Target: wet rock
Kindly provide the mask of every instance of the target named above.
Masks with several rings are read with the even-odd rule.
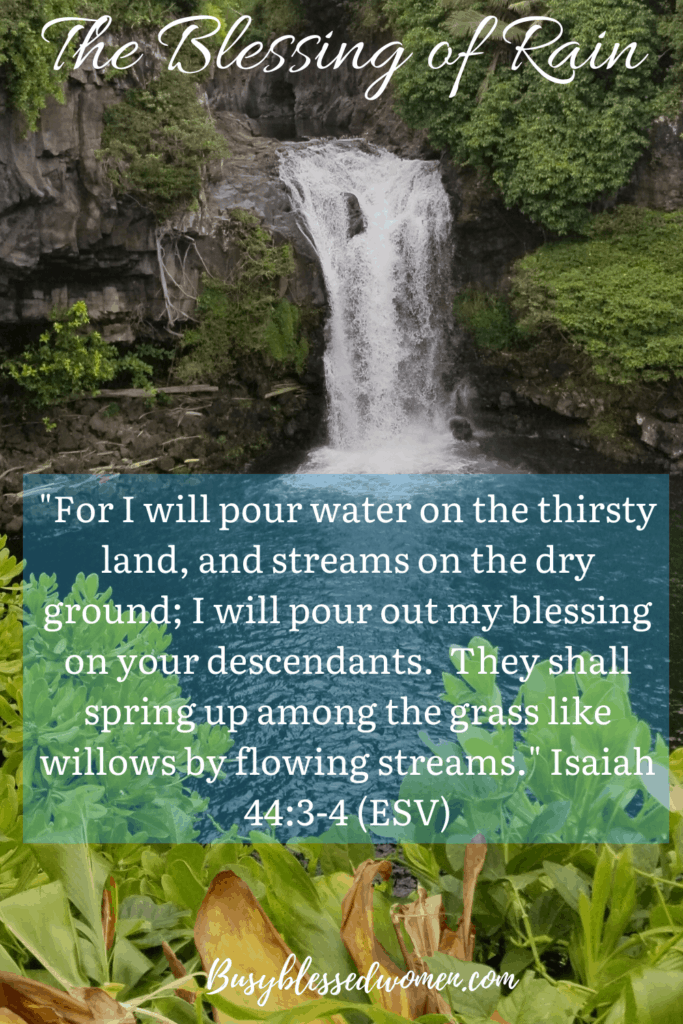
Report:
[[[465,417],[458,415],[452,417],[449,421],[449,427],[454,438],[458,440],[463,440],[467,441],[471,439],[473,435],[471,424]]]
[[[572,368],[569,364],[559,361],[554,361],[549,364],[548,370],[553,379],[560,379],[568,374]]]
[[[518,397],[525,398],[537,405],[541,405],[561,415],[570,418],[587,420],[601,415],[607,410],[607,403],[604,397],[593,394],[578,387],[571,390],[559,389],[555,387],[547,388],[524,381],[516,389]]]
[[[650,447],[662,452],[670,458],[676,460],[683,456],[683,424],[665,422],[647,414],[638,413],[635,420],[641,428],[641,440]]]
[[[661,406],[656,411],[658,416],[667,421],[677,421],[679,414],[679,409],[672,406]]]
[[[344,195],[346,203],[348,220],[348,236],[351,238],[366,231],[367,227],[367,221],[363,213],[358,199],[355,194],[346,192]]]

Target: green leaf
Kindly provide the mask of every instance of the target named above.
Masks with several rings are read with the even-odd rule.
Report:
[[[322,1017],[329,1017],[338,1013],[350,1013],[357,1014],[359,1009],[357,1004],[325,998],[308,1002],[288,1010],[278,1011],[266,1018],[270,1024],[304,1024]],[[361,1012],[375,1024],[405,1024],[405,1018],[375,1005],[364,1005]]]
[[[23,972],[10,955],[8,951],[0,943],[0,970],[21,975]]]
[[[132,989],[145,974],[155,966],[128,938],[117,935],[114,948],[112,975],[112,981],[126,985],[126,989]]]
[[[197,878],[188,864],[183,860],[177,860],[170,864],[170,874],[164,874],[161,879],[163,890],[168,900],[175,904],[189,908],[195,915],[206,893],[205,888]]]
[[[355,965],[342,941],[338,925],[324,908],[317,889],[311,878],[291,852],[278,844],[265,844],[257,847],[266,877],[266,890],[264,908],[289,947],[303,961],[313,950],[320,961],[325,963],[328,973],[334,975],[337,971],[342,977],[355,972]],[[357,1000],[365,1004],[367,997],[362,992],[352,993],[348,1001]]]
[[[549,861],[543,861],[544,870],[551,880],[560,894],[572,909],[579,913],[579,897],[582,892],[588,898],[589,896],[589,888],[587,883],[573,866],[559,864]]]
[[[460,985],[451,984],[440,993],[455,1012],[488,1018],[496,1007],[500,997],[500,989],[494,984],[489,988],[477,987],[471,992],[469,986],[477,986],[492,970],[485,965],[460,961],[444,953],[437,953],[430,957],[426,957],[425,961],[435,977],[439,974],[458,973],[461,979]],[[474,978],[475,973],[478,977]]]
[[[625,992],[627,1007],[631,1000],[635,1015],[633,1020],[641,1024],[683,1024],[683,971],[665,971],[647,968],[629,975]]]
[[[83,975],[76,956],[77,940],[67,900],[61,882],[55,882],[13,895],[0,903],[0,920],[7,928],[47,969],[65,989],[87,985],[87,980]]]
[[[510,995],[501,1000],[497,1008],[501,1016],[511,1024],[539,1024],[546,1021],[553,1024],[569,1024],[575,1020],[575,1014],[583,998],[570,995],[569,991],[554,986],[544,979],[534,977],[531,972],[527,972]]]
[[[67,897],[81,913],[90,927],[90,936],[98,965],[97,981],[107,981],[107,959],[101,920],[102,894],[107,875],[107,866],[84,844],[63,845],[51,844],[34,844],[31,848],[40,866],[51,880],[60,882]]]
[[[561,830],[571,810],[571,801],[554,801],[544,807],[542,811],[532,821],[524,837],[526,842],[532,844],[539,836],[551,836]]]

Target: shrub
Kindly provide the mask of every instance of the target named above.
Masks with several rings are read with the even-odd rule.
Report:
[[[478,347],[494,350],[502,350],[512,348],[519,342],[519,333],[507,302],[497,295],[470,288],[460,293],[454,303],[454,311],[457,321],[471,333]]]
[[[122,103],[106,110],[101,153],[107,164],[109,176],[118,192],[128,193],[153,212],[159,221],[163,221],[180,208],[186,208],[199,197],[203,167],[209,159],[228,155],[227,145],[216,129],[210,114],[201,104],[195,83],[177,71],[165,71],[145,89],[130,89]]]
[[[41,335],[37,344],[26,349],[19,359],[6,361],[2,367],[6,373],[31,394],[36,405],[43,406],[61,402],[74,394],[81,394],[95,390],[104,382],[110,380],[116,372],[116,351],[96,332],[87,333],[84,329],[90,323],[86,303],[78,301],[67,311],[52,311],[56,318],[49,330]]]
[[[69,59],[65,60],[61,69],[56,72],[52,67],[58,51],[54,48],[56,40],[60,39],[58,27],[53,28],[49,43],[41,38],[41,31],[44,24],[56,18],[80,16],[91,18],[102,17],[103,7],[95,0],[3,0],[0,16],[0,63],[11,104],[25,114],[28,129],[35,130],[47,96],[51,95],[63,103],[62,84],[69,72]],[[174,18],[207,8],[206,13],[215,13],[213,6],[198,0],[178,0],[174,3],[154,0],[113,0],[105,9],[112,16],[112,27],[115,32],[146,26],[157,28]]]
[[[27,788],[25,832],[36,841],[75,842],[88,838],[103,842],[181,842],[196,839],[195,818],[208,804],[184,785],[183,763],[187,761],[186,747],[206,755],[223,754],[233,744],[228,733],[205,723],[186,733],[165,722],[151,729],[139,723],[107,732],[87,722],[86,707],[106,701],[119,707],[138,704],[141,692],[149,699],[149,707],[168,705],[179,723],[181,707],[185,706],[177,675],[143,674],[137,666],[142,655],[161,655],[172,640],[165,627],[139,618],[131,622],[125,609],[119,624],[116,609],[110,600],[111,590],[99,593],[97,576],[79,573],[63,603],[100,606],[100,619],[93,625],[80,620],[56,633],[45,631],[46,606],[59,602],[56,578],[42,574],[25,585],[24,669],[25,739],[24,784]],[[179,769],[169,778],[133,774],[129,766],[125,778],[114,775],[97,776],[95,784],[82,786],[71,774],[46,774],[41,766],[73,753],[74,747],[102,750],[106,764],[113,755],[129,760],[173,756]],[[107,673],[89,674],[87,659],[81,672],[66,671],[64,660],[67,651],[104,655]],[[125,680],[119,675],[118,653],[137,656]]]
[[[23,569],[23,563],[18,563],[6,548],[6,536],[0,536],[0,752],[3,762],[0,768],[0,837],[22,838],[17,786],[21,784],[22,743],[23,737],[21,726],[22,688],[21,662],[22,656],[22,610],[20,585],[13,582]]]
[[[152,390],[151,384],[152,366],[133,353],[120,357],[115,347],[103,339],[99,332],[85,330],[90,322],[86,303],[78,301],[67,311],[53,310],[54,321],[50,329],[41,335],[37,344],[26,349],[19,359],[4,362],[1,368],[30,394],[34,404],[41,407],[61,403],[74,396],[92,392],[121,372],[130,372],[133,386]]]
[[[179,366],[177,375],[185,380],[225,378],[238,371],[245,378],[254,377],[274,364],[301,372],[305,364],[308,348],[306,337],[300,337],[301,311],[279,295],[280,280],[293,272],[294,263],[291,245],[276,246],[268,232],[262,228],[254,215],[237,209],[231,213],[229,239],[237,248],[238,258],[232,281],[224,282],[205,277],[197,306],[199,326],[186,332],[183,344],[188,353]]]
[[[519,316],[519,328],[529,337],[538,339],[546,335],[558,335],[587,351],[596,373],[616,383],[663,380],[683,375],[683,212],[663,213],[625,206],[594,218],[585,240],[546,244],[516,264],[513,280],[513,304]]]
[[[484,49],[485,57],[468,61],[456,97],[449,97],[459,66],[430,70],[426,59],[434,46],[447,39],[455,54],[467,48],[461,21],[467,13],[471,27],[490,13],[506,20],[505,7],[515,8],[514,17],[522,17],[531,4],[466,3],[455,0],[440,5],[424,0],[387,0],[385,8],[393,16],[396,30],[412,58],[395,76],[400,111],[410,126],[427,130],[433,146],[447,149],[457,164],[468,163],[486,170],[500,190],[507,206],[515,207],[554,232],[567,233],[582,225],[592,205],[627,182],[633,165],[648,144],[648,127],[664,103],[659,83],[662,74],[655,55],[664,47],[658,31],[665,19],[657,19],[645,0],[547,0],[544,13],[564,25],[564,40],[578,40],[586,57],[603,31],[608,55],[613,44],[636,41],[639,53],[650,57],[637,69],[626,69],[621,61],[614,69],[596,72],[587,67],[577,72],[576,79],[566,87],[546,80],[527,62],[513,72],[509,62],[515,48],[489,41]]]
[[[66,70],[57,73],[51,68],[56,55],[53,44],[45,41],[40,37],[43,24],[53,19],[72,15],[74,11],[74,0],[4,0],[0,17],[0,64],[11,103],[25,114],[28,128],[34,130],[47,96],[52,95],[63,103],[62,82],[66,77]]]

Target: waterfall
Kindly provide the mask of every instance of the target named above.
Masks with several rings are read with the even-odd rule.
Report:
[[[451,319],[451,216],[448,200],[435,162],[403,159],[354,139],[289,145],[281,155],[280,174],[289,191],[296,214],[318,256],[326,284],[330,309],[325,362],[330,444],[323,465],[325,470],[339,472],[370,469],[366,455],[376,453],[379,471],[417,471],[405,462],[406,453],[435,443],[454,445],[448,431],[446,400],[439,378]]]

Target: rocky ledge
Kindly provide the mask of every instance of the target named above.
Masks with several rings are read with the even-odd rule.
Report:
[[[212,387],[194,393],[160,392],[153,398],[131,389],[73,402],[66,406],[18,422],[9,415],[0,416],[0,435],[3,441],[0,457],[0,535],[18,536],[22,527],[23,473],[173,473],[177,474],[246,472],[255,469],[264,453],[279,453],[283,459],[314,441],[322,415],[323,394],[293,382],[262,398],[252,398],[238,385],[225,390]]]

